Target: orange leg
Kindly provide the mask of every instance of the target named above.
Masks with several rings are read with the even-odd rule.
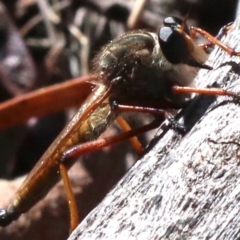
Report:
[[[79,217],[77,205],[76,201],[72,188],[68,174],[68,170],[65,166],[64,164],[60,163],[59,169],[60,167],[60,173],[64,184],[64,188],[65,188],[68,201],[69,208],[70,214],[70,233],[76,228],[79,223]]]
[[[173,92],[177,94],[190,93],[195,93],[207,95],[219,95],[226,96],[239,97],[239,95],[231,91],[226,90],[218,88],[199,88],[189,87],[173,86],[172,88]]]
[[[141,155],[144,150],[144,147],[143,149],[142,145],[139,140],[139,139],[135,136],[129,139],[134,149],[138,155],[139,156]],[[123,117],[119,116],[118,116],[116,120],[118,124],[122,129],[125,132],[132,130],[131,129],[130,125],[129,125]]]
[[[210,42],[211,43],[200,46],[201,47],[205,49],[212,46],[212,45],[216,45],[218,46],[226,52],[231,56],[240,56],[240,52],[238,52],[226,45],[222,43],[219,39],[231,29],[231,25],[230,24],[225,26],[220,30],[220,32],[217,37],[215,37],[210,34],[204,30],[196,27],[191,27],[190,32],[191,32],[190,36],[194,39],[197,33],[201,35],[206,38],[206,39],[210,41]]]
[[[164,119],[167,119],[169,121],[172,127],[173,128],[179,131],[180,133],[184,134],[186,130],[184,126],[176,121],[171,113],[164,109],[157,108],[147,107],[128,105],[119,104],[115,102],[113,102],[113,108],[118,110],[125,111],[145,113],[148,113],[154,115],[162,116],[164,121]],[[158,120],[160,119],[157,120],[160,122],[162,122]]]
[[[135,129],[133,129],[118,135],[99,139],[94,141],[89,142],[75,146],[63,153],[63,155],[61,161],[64,165],[64,162],[70,160],[70,159],[78,157],[90,152],[96,151],[108,146],[127,140],[135,136],[158,127],[160,122],[156,121],[151,122],[151,123]]]

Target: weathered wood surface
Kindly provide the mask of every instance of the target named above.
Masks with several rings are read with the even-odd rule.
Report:
[[[185,117],[187,126],[192,129],[182,138],[175,130],[166,130],[166,125],[159,130],[159,140],[143,158],[139,160],[97,207],[90,213],[69,238],[69,240],[84,239],[195,239],[240,239],[240,233],[240,135],[240,101],[229,97],[221,97],[213,98],[200,97],[193,105],[190,111],[186,109],[182,113]],[[196,86],[208,86],[217,85],[240,92],[240,57],[231,57],[216,47],[209,59],[209,63],[216,69],[212,71],[201,70],[196,79]],[[222,41],[240,51],[240,16],[228,34]]]

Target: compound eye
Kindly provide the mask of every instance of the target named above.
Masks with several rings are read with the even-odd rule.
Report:
[[[175,27],[182,24],[182,20],[176,17],[168,17],[163,20],[163,24],[164,26]]]
[[[175,64],[184,63],[188,57],[189,56],[187,43],[184,34],[178,31],[171,28],[172,27],[165,27],[167,26],[160,28],[158,35],[159,42],[161,49],[162,52],[165,57],[170,63]]]
[[[174,34],[173,30],[169,27],[162,27],[161,29],[160,27],[158,38],[159,36],[159,40],[165,42],[165,43],[171,41],[170,39],[173,34]]]
[[[165,27],[169,27],[173,29],[182,29],[185,33],[190,34],[189,29],[185,22],[180,19],[181,18],[175,17],[168,17],[164,19],[163,24]]]

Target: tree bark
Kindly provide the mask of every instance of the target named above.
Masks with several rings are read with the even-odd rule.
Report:
[[[240,201],[240,168],[239,164],[240,150],[240,114],[239,99],[230,97],[207,97],[199,96],[177,115],[183,119],[188,131],[184,137],[168,126],[167,122],[162,125],[154,141],[159,140],[156,144],[152,143],[144,157],[138,161],[105,198],[82,222],[69,238],[69,240],[84,239],[191,239],[240,239]],[[208,64],[214,67],[213,71],[200,70],[194,84],[199,87],[223,87],[239,93],[240,89],[239,65],[240,57],[232,57],[216,47],[209,58]],[[230,31],[222,41],[240,52],[240,16]]]

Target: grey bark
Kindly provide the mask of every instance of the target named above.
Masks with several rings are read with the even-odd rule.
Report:
[[[152,143],[149,151],[130,170],[95,209],[89,214],[72,234],[68,240],[85,239],[199,239],[240,239],[240,168],[239,164],[240,150],[240,114],[239,99],[230,97],[207,97],[199,96],[187,108],[182,110],[179,116],[183,116],[186,125],[189,131],[184,137],[164,123],[158,133],[158,141],[155,145]],[[196,78],[195,83],[197,87],[216,86],[233,90],[238,93],[240,92],[240,57],[232,57],[216,47],[209,58],[209,64],[215,68],[211,71],[201,70]],[[240,51],[240,18],[238,18],[233,28],[223,40],[224,43]]]

